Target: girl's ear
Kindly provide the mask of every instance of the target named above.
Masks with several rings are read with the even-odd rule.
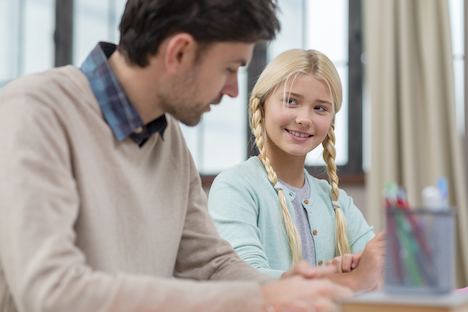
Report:
[[[164,62],[167,72],[172,75],[178,72],[181,68],[183,66],[187,64],[187,62],[192,62],[195,60],[196,52],[196,43],[194,38],[190,34],[186,33],[179,33],[170,38],[168,42],[164,56]]]

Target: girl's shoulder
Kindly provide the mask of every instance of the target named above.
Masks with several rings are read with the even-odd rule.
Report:
[[[320,179],[313,176],[305,169],[304,169],[306,177],[307,177],[309,184],[311,188],[312,189],[324,192],[328,194],[331,190],[331,187],[327,180],[323,179]]]
[[[324,198],[322,199],[332,202],[331,191],[331,186],[327,180],[317,178],[311,175],[305,170],[311,190],[317,194],[318,196]],[[352,200],[343,189],[339,188],[339,197],[338,201],[345,211],[352,202]]]
[[[251,157],[251,158],[243,162],[223,171],[214,179],[209,192],[209,202],[224,201],[229,198],[235,201],[237,200],[244,201],[250,199],[257,203],[261,201],[268,201],[270,197],[276,198],[274,188],[268,179],[267,174],[260,160],[256,157]]]
[[[223,171],[217,175],[213,182],[213,185],[221,183],[247,184],[247,185],[255,183],[256,185],[260,181],[266,179],[267,175],[262,163],[257,157],[252,157],[247,160]]]

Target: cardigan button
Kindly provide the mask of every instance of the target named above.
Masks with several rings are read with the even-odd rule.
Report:
[[[318,231],[317,230],[313,230],[313,234],[316,235],[317,235]]]
[[[321,266],[323,263],[323,261],[319,261],[318,264],[319,265]]]
[[[304,203],[307,204],[310,202],[306,199],[305,201],[304,199]]]

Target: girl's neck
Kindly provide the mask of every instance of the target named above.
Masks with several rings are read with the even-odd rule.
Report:
[[[304,165],[306,156],[295,156],[288,154],[281,150],[276,147],[271,148],[267,145],[265,147],[267,156],[273,169],[281,180],[290,185],[297,188],[302,188],[305,182]],[[259,155],[260,160],[262,160],[261,156]]]

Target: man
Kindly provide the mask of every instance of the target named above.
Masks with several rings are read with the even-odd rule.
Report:
[[[261,274],[239,259],[229,244],[219,237],[207,212],[205,196],[201,188],[199,177],[177,122],[195,126],[211,104],[219,103],[223,95],[238,96],[237,69],[249,62],[255,41],[272,39],[279,26],[275,13],[275,3],[270,0],[128,0],[120,25],[121,37],[118,47],[102,42],[93,50],[80,69],[68,66],[18,79],[5,88],[0,98],[0,311],[273,311],[283,309],[302,311],[311,307],[321,312],[335,308],[335,301],[350,295],[349,290],[325,280],[307,278],[324,276],[328,272],[313,269],[302,263],[277,281]]]

